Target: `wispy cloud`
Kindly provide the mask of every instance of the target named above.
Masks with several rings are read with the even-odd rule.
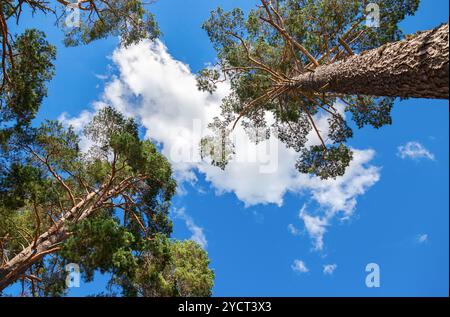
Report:
[[[95,77],[100,80],[105,80],[109,79],[109,76],[104,74],[94,74]]]
[[[337,268],[337,265],[335,264],[327,264],[329,265],[324,265],[323,268],[323,274],[328,275],[332,275]]]
[[[419,244],[423,244],[428,242],[429,238],[428,234],[419,234],[418,236],[417,234],[416,240]]]
[[[293,224],[289,224],[287,227],[288,230],[292,235],[297,236],[301,234],[300,230],[296,228]]]
[[[422,159],[426,159],[434,161],[435,159],[435,155],[425,148],[421,143],[415,141],[411,141],[403,145],[399,146],[397,154],[400,158],[405,159],[409,158],[410,159],[418,160]]]
[[[306,209],[306,205],[304,205],[301,210],[299,215],[300,219],[302,219],[304,223],[305,228],[308,233],[313,240],[314,250],[322,250],[324,245],[323,237],[326,232],[326,228],[328,225],[329,220],[327,218],[323,218],[319,216],[312,216],[307,213]]]
[[[306,266],[305,262],[301,260],[297,260],[297,258],[292,265],[291,266],[291,267],[294,272],[301,273],[308,273],[309,271],[309,270]]]
[[[205,235],[202,228],[196,225],[192,217],[187,214],[186,213],[184,208],[180,208],[182,209],[174,209],[174,213],[175,217],[180,219],[184,221],[187,228],[191,233],[192,235],[190,239],[196,242],[204,248],[206,248],[208,243]]]

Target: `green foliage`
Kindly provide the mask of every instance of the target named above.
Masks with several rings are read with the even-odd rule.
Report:
[[[125,46],[137,43],[141,40],[147,38],[152,40],[158,37],[160,33],[153,14],[146,10],[144,1],[136,0],[127,0],[105,1],[91,1],[92,10],[88,5],[89,10],[80,10],[80,26],[67,28],[64,24],[64,20],[73,12],[70,10],[65,10],[62,18],[61,26],[66,32],[66,36],[64,42],[66,46],[74,46],[82,44],[88,44],[95,40],[105,38],[109,36],[120,36],[121,44]]]
[[[377,129],[383,127],[383,126],[392,124],[392,120],[391,113],[395,99],[396,98],[379,98],[373,97],[362,96],[358,97],[353,97],[354,104],[358,106],[350,106],[346,108],[352,115],[353,120],[359,128],[361,128],[366,125],[370,125]]]
[[[59,255],[68,263],[78,263],[84,275],[86,281],[92,281],[96,270],[98,270],[102,273],[108,272],[129,277],[135,268],[137,264],[132,252],[135,239],[132,233],[128,231],[109,213],[104,213],[83,221],[78,224],[73,226],[70,231],[75,232],[72,236],[67,239]]]
[[[341,144],[336,147],[329,147],[326,151],[320,146],[312,146],[311,148],[302,150],[302,154],[296,165],[297,169],[302,173],[314,173],[323,180],[338,176],[344,176],[346,168],[352,160],[353,154],[348,148]]]
[[[206,252],[195,243],[170,240],[172,225],[169,215],[170,203],[176,189],[170,165],[151,142],[140,140],[137,123],[111,108],[102,109],[85,129],[83,136],[93,144],[87,153],[80,151],[80,138],[71,127],[67,128],[55,121],[46,121],[37,128],[31,127],[31,122],[47,93],[46,84],[54,75],[55,48],[46,41],[44,33],[36,30],[28,30],[15,38],[9,34],[8,25],[11,20],[19,21],[21,14],[27,7],[35,13],[47,14],[53,11],[46,1],[1,1],[0,6],[0,17],[3,21],[0,52],[2,58],[0,100],[0,279],[4,277],[3,264],[27,247],[34,247],[40,235],[58,230],[57,234],[68,238],[56,244],[61,250],[29,264],[23,277],[24,296],[61,296],[67,294],[65,265],[72,262],[79,264],[86,282],[92,280],[96,271],[112,274],[111,284],[121,287],[125,296],[189,296],[210,295],[214,276],[208,266],[209,262]],[[148,3],[136,0],[110,1],[96,0],[79,2],[80,26],[71,27],[65,23],[73,11],[67,10],[68,1],[58,0],[61,5],[55,12],[58,16],[58,25],[65,33],[65,46],[83,45],[112,35],[119,36],[122,45],[127,46],[146,38],[155,39],[160,33],[154,17],[145,7]],[[88,203],[77,214],[71,214],[79,201]],[[95,205],[88,200],[95,193]],[[91,212],[86,219],[81,212]]]
[[[214,275],[213,271],[209,268],[209,260],[206,253],[197,243],[190,241],[173,241],[162,235],[157,235],[153,240],[147,243],[139,259],[140,262],[132,280],[122,279],[117,280],[118,285],[122,285],[126,295],[151,297],[160,296],[168,297],[173,296],[190,297],[211,296],[211,290],[213,286]]]
[[[82,44],[88,44],[96,40],[105,38],[109,36],[119,36],[122,45],[126,46],[137,43],[144,39],[156,39],[160,33],[153,14],[147,10],[148,3],[136,0],[119,0],[113,1],[95,0],[79,1],[77,10],[79,14],[79,25],[68,24],[75,10],[71,1],[67,0],[57,0],[58,6],[52,7],[48,1],[40,0],[32,1],[10,0],[0,2],[0,17],[2,21],[0,36],[0,55],[1,59],[0,78],[0,145],[5,151],[9,140],[17,130],[28,126],[38,110],[44,98],[47,94],[46,83],[51,80],[54,74],[54,67],[53,63],[56,56],[56,48],[48,43],[43,32],[36,30],[27,30],[19,36],[14,36],[9,32],[10,23],[19,23],[22,12],[31,11],[35,14],[54,15],[58,18],[56,24],[65,32],[64,42],[66,46],[74,46]]]
[[[329,129],[328,137],[335,143],[342,143],[347,142],[345,141],[353,136],[353,132],[351,128],[347,125],[347,123],[341,115],[338,114],[328,117]]]
[[[173,282],[176,286],[178,294],[183,297],[190,296],[198,297],[201,296],[211,296],[211,291],[213,286],[214,276],[214,272],[208,267],[210,262],[206,252],[196,243],[192,241],[177,241],[172,243],[173,271]]]
[[[403,38],[398,25],[408,15],[413,15],[418,8],[419,0],[366,1],[362,0],[339,1],[333,0],[261,0],[261,5],[246,15],[239,8],[227,12],[220,8],[214,10],[203,26],[217,52],[219,64],[200,72],[198,78],[198,89],[212,93],[217,87],[217,83],[226,79],[231,83],[232,95],[223,101],[222,112],[224,120],[216,119],[229,125],[220,129],[221,135],[228,135],[232,123],[226,118],[238,118],[246,129],[253,127],[263,131],[271,130],[286,145],[305,156],[297,166],[300,172],[312,173],[324,178],[334,178],[343,174],[351,159],[351,151],[344,145],[354,134],[344,116],[349,113],[359,128],[368,125],[378,128],[391,123],[391,110],[395,99],[366,96],[338,95],[327,93],[325,87],[320,92],[302,91],[291,86],[297,76],[313,71],[317,67],[344,59],[351,53],[342,45],[343,41],[354,54]],[[305,147],[310,131],[320,135],[319,129],[313,129],[314,120],[323,115],[329,116],[329,134],[327,140],[322,135],[322,146]],[[368,3],[378,4],[380,11],[380,28],[366,26],[367,8]],[[264,119],[264,113],[272,113],[275,121],[270,127]],[[217,159],[211,158],[212,163],[223,168],[227,162],[217,163]],[[210,140],[217,137],[210,136],[200,146],[208,145]],[[212,157],[218,153],[209,153],[210,147],[202,152]],[[258,134],[269,139],[270,133],[263,132]],[[212,130],[218,131],[214,122]]]
[[[45,181],[42,177],[41,171],[35,167],[28,165],[21,165],[17,163],[13,163],[9,169],[3,173],[0,174],[0,206],[13,210],[24,207],[28,201],[33,200],[38,198],[40,194],[45,188]]]
[[[220,78],[220,73],[218,70],[210,69],[204,69],[199,72],[197,83],[199,90],[203,91],[207,91],[211,93],[213,93],[217,88],[217,82]]]
[[[65,225],[60,227],[60,235],[67,237],[57,244],[61,250],[45,257],[28,268],[26,273],[36,277],[33,283],[25,281],[31,291],[28,295],[43,296],[61,296],[66,293],[65,278],[67,274],[64,269],[67,263],[79,264],[84,281],[91,281],[97,271],[111,274],[111,284],[120,288],[124,296],[185,296],[210,295],[213,278],[206,252],[194,243],[169,240],[173,225],[169,217],[171,200],[177,189],[169,162],[161,155],[150,141],[140,141],[137,124],[109,106],[98,112],[84,130],[84,136],[93,146],[86,152],[79,151],[80,138],[71,127],[67,128],[55,121],[47,121],[37,128],[28,128],[26,133],[20,133],[10,140],[10,151],[0,158],[6,163],[0,167],[0,259],[10,258],[34,243],[40,234],[53,230],[54,224],[65,217]],[[79,201],[85,201],[93,194],[94,200],[72,216],[67,215]],[[89,216],[83,218],[83,213],[90,210]],[[0,280],[3,275],[0,264]]]
[[[46,83],[51,80],[54,74],[54,67],[53,63],[56,56],[56,52],[55,47],[51,45],[46,41],[44,33],[36,30],[27,30],[22,34],[17,36],[12,45],[12,51],[14,55],[14,64],[10,60],[6,63],[4,71],[0,69],[0,79],[3,83],[0,92],[0,143],[4,148],[12,132],[30,124],[47,93]]]
[[[197,244],[191,241],[175,241],[160,233],[156,234],[149,240],[135,235],[119,224],[118,219],[113,219],[110,215],[104,214],[93,219],[85,220],[71,230],[77,233],[67,240],[60,255],[65,263],[79,263],[86,281],[91,281],[96,270],[113,274],[110,285],[121,287],[123,296],[143,296],[148,297],[165,296],[210,296],[213,284],[214,274],[208,266],[209,260],[206,252]]]

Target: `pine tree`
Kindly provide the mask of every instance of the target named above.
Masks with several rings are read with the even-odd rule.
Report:
[[[11,139],[8,153],[3,153],[0,176],[0,291],[19,279],[31,289],[27,294],[37,296],[62,295],[66,290],[64,267],[69,263],[79,264],[85,280],[91,281],[96,270],[111,273],[111,284],[121,287],[124,295],[148,296],[179,296],[210,295],[214,276],[213,272],[208,268],[209,261],[206,252],[197,245],[190,242],[178,242],[169,239],[172,229],[172,224],[168,216],[171,201],[176,189],[170,165],[151,142],[140,140],[136,123],[109,107],[101,110],[84,130],[84,135],[92,145],[87,152],[80,152],[80,137],[70,128],[65,128],[58,122],[48,121],[38,128],[29,128],[25,134],[17,134]]]
[[[48,1],[44,0],[27,1],[19,0],[1,0],[0,5],[0,54],[1,58],[0,77],[0,144],[5,144],[10,134],[24,126],[29,124],[34,117],[46,93],[45,83],[53,78],[54,70],[55,48],[46,41],[44,32],[34,30],[26,30],[23,34],[13,35],[10,31],[11,24],[21,23],[21,17],[24,12],[31,12],[35,14],[41,14],[55,19],[55,23],[64,33],[64,45],[69,46],[88,44],[96,40],[105,38],[111,35],[120,36],[120,44],[126,46],[136,43],[145,38],[154,39],[158,37],[160,33],[153,14],[147,8],[149,4],[144,1],[132,0],[109,1],[99,0],[82,0],[74,2],[63,0]]]
[[[208,21],[203,26],[218,53],[219,63],[200,72],[198,78],[198,88],[212,93],[220,81],[230,81],[232,94],[223,101],[221,118],[216,118],[210,126],[219,133],[202,140],[202,155],[211,157],[212,164],[225,168],[233,153],[229,134],[240,120],[246,131],[259,130],[257,142],[269,137],[273,133],[285,144],[299,153],[297,167],[300,172],[314,174],[324,179],[343,176],[354,155],[346,145],[347,140],[353,136],[353,131],[344,116],[349,114],[358,128],[368,125],[378,128],[392,123],[391,112],[396,97],[448,98],[448,23],[432,30],[404,38],[398,25],[407,16],[415,13],[419,5],[419,0],[364,1],[358,0],[341,1],[331,0],[261,0],[261,4],[246,16],[239,8],[226,13],[221,7],[212,12]],[[323,115],[328,116],[328,135],[323,135],[315,121]],[[320,144],[306,147],[310,131],[317,135]],[[269,127],[266,118],[268,113],[273,115],[274,123]]]

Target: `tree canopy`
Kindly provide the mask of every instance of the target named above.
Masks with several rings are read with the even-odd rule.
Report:
[[[313,72],[320,66],[343,60],[350,56],[402,38],[398,25],[406,16],[415,14],[420,0],[362,1],[310,0],[261,0],[261,4],[247,15],[239,8],[226,12],[221,7],[212,12],[210,18],[203,25],[218,55],[218,64],[200,71],[198,78],[198,86],[200,90],[213,92],[220,81],[230,81],[232,94],[223,100],[222,116],[214,119],[210,126],[217,133],[202,140],[202,152],[205,157],[211,157],[211,163],[224,169],[233,154],[233,147],[229,139],[230,131],[240,122],[256,142],[269,138],[272,132],[282,142],[299,153],[297,168],[300,172],[314,174],[324,179],[342,176],[352,159],[353,153],[346,143],[353,135],[352,125],[344,116],[348,113],[357,129],[369,125],[377,129],[392,122],[391,112],[395,98],[362,95],[327,93],[325,87],[319,91],[302,91],[294,88],[296,76]],[[379,10],[379,26],[375,27],[366,21],[374,3]],[[316,123],[317,117],[328,116],[327,134],[323,135]],[[306,146],[311,131],[318,136],[319,144]],[[267,114],[272,114],[273,122],[268,123]],[[220,149],[214,153],[213,148]]]
[[[62,295],[66,290],[64,266],[69,263],[79,263],[86,281],[92,280],[94,271],[111,273],[111,284],[120,287],[123,295],[158,296],[179,296],[210,295],[214,274],[208,267],[209,262],[206,252],[194,243],[174,241],[169,238],[172,231],[172,224],[168,216],[171,201],[176,189],[170,165],[150,141],[140,141],[136,123],[111,108],[103,108],[84,130],[84,136],[92,145],[86,153],[80,150],[80,138],[71,127],[65,128],[58,122],[48,121],[37,128],[29,128],[26,134],[17,134],[11,139],[9,153],[3,153],[0,175],[0,254],[2,261],[0,268],[0,280],[12,282],[20,277],[29,288],[30,295]]]
[[[56,56],[56,48],[47,42],[45,35],[42,31],[28,29],[23,34],[15,35],[10,32],[11,24],[19,24],[24,12],[49,16],[55,18],[55,25],[64,32],[64,43],[67,47],[90,43],[96,40],[105,38],[112,35],[119,36],[121,45],[127,46],[146,38],[153,39],[157,38],[160,33],[154,15],[146,8],[152,3],[135,0],[105,1],[101,0],[84,0],[78,1],[74,4],[65,0],[45,1],[1,0],[0,5],[0,54],[1,58],[0,79],[0,144],[5,144],[7,139],[16,129],[20,129],[29,124],[34,117],[41,104],[42,100],[46,95],[46,84],[54,75],[54,60]]]
[[[214,278],[206,251],[194,242],[171,240],[172,224],[169,215],[171,201],[176,189],[170,165],[151,142],[139,139],[138,124],[108,106],[98,112],[80,136],[70,127],[65,127],[57,121],[47,121],[36,128],[31,124],[47,93],[46,86],[55,73],[56,48],[47,41],[44,33],[30,28],[17,36],[10,33],[10,24],[19,22],[24,11],[55,16],[56,25],[64,32],[64,46],[84,45],[111,35],[119,36],[121,45],[127,46],[146,38],[155,39],[160,33],[153,15],[145,8],[149,3],[134,0],[112,1],[83,0],[73,4],[67,0],[45,1],[6,0],[0,2],[1,77],[0,108],[0,291],[19,280],[22,285],[22,296],[60,296],[67,293],[66,265],[73,263],[79,266],[85,281],[92,281],[96,271],[110,275],[108,297],[119,292],[125,296],[210,296]],[[88,152],[80,149],[81,136],[91,144]]]

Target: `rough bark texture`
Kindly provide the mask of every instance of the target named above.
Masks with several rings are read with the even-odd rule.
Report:
[[[367,51],[338,62],[316,68],[314,72],[303,74],[296,78],[294,88],[303,91],[319,91],[353,95],[362,95],[423,98],[449,99],[449,27],[448,23],[436,28],[410,36],[405,40],[386,44],[379,48]]]

